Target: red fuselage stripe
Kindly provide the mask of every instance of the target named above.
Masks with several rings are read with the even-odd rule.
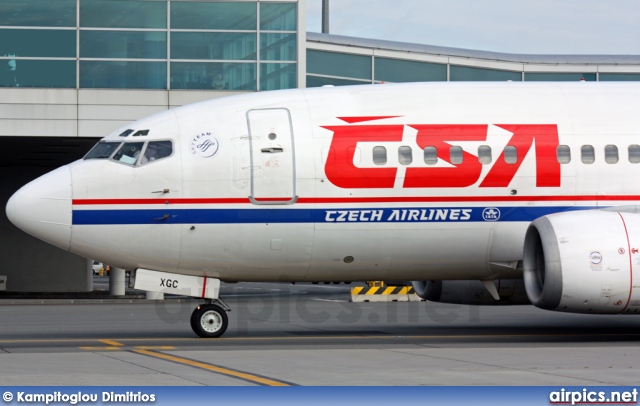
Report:
[[[296,203],[300,204],[371,203],[421,203],[442,202],[446,203],[473,202],[521,202],[525,201],[542,202],[591,201],[640,201],[640,195],[613,195],[607,196],[597,195],[580,195],[578,196],[425,196],[403,197],[330,197],[308,198],[302,197],[297,199]],[[168,204],[247,204],[252,202],[248,198],[174,198],[164,199],[160,198],[148,199],[142,198],[126,199],[76,199],[72,200],[73,205],[99,205]],[[282,199],[274,198],[269,201],[288,201],[290,198]]]

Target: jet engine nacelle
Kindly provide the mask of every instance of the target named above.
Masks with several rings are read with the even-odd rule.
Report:
[[[475,280],[455,280],[433,281],[413,281],[411,282],[417,295],[423,299],[434,302],[469,305],[509,305],[530,304],[525,291],[523,280],[506,279],[492,281],[501,299],[496,301],[481,281]]]
[[[540,308],[551,310],[578,313],[608,314],[615,313],[640,313],[640,215],[635,213],[590,210],[554,214],[535,219],[528,228],[525,238],[523,265],[526,290],[531,303]]]

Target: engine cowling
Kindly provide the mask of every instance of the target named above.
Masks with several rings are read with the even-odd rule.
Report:
[[[640,313],[640,214],[608,211],[589,210],[553,214],[536,219],[528,228],[525,238],[523,263],[526,292],[532,304],[542,309],[578,313],[608,314],[619,313]]]
[[[496,301],[480,280],[455,280],[433,281],[413,281],[411,282],[417,295],[423,299],[434,302],[469,305],[509,305],[530,304],[527,297],[523,281],[514,279],[506,279],[492,281],[496,287],[501,300]]]

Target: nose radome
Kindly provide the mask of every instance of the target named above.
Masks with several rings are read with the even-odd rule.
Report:
[[[70,249],[72,218],[72,196],[71,173],[69,166],[64,166],[34,180],[15,192],[6,205],[6,214],[10,221],[20,229],[33,236],[66,250]]]

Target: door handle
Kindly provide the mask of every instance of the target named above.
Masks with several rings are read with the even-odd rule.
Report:
[[[271,147],[267,148],[262,148],[261,151],[263,153],[281,153],[283,152],[283,148],[281,147]]]

